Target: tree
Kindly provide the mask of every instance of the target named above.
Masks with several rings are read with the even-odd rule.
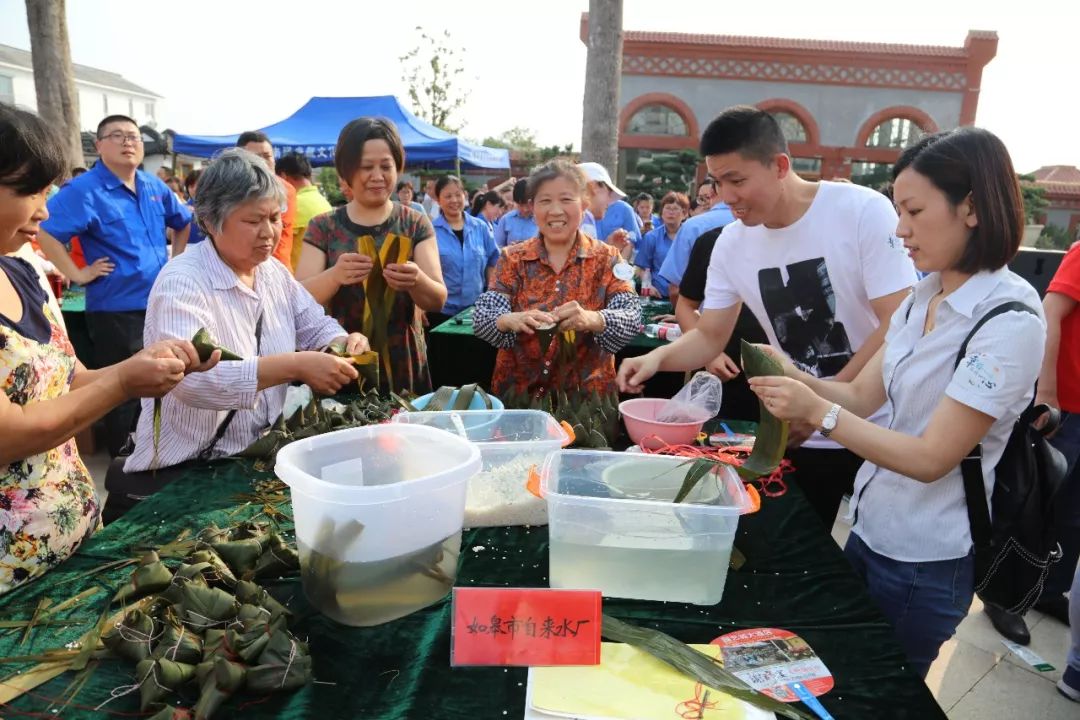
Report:
[[[444,30],[440,38],[431,37],[422,27],[418,26],[414,29],[420,34],[417,46],[398,59],[402,64],[403,79],[414,111],[418,117],[445,131],[456,134],[460,129],[453,116],[465,103],[465,97],[459,84],[464,68],[457,54],[457,44],[453,42],[449,31]]]
[[[654,152],[647,158],[640,159],[631,172],[629,168],[622,188],[632,197],[642,192],[648,193],[658,200],[671,191],[688,193],[693,185],[698,164],[697,154],[688,150],[680,151]]]
[[[1041,249],[1068,250],[1076,239],[1070,234],[1068,230],[1057,225],[1047,224],[1043,229],[1039,237],[1035,243],[1035,247]]]
[[[316,183],[324,196],[334,207],[345,204],[346,200],[341,188],[339,178],[334,167],[327,166],[319,169],[316,176]]]
[[[80,166],[85,164],[81,142],[78,97],[74,86],[73,71],[66,22],[65,0],[26,0],[27,19],[31,43],[32,62],[38,111],[43,120],[55,129],[65,142],[69,166]]]
[[[495,136],[485,138],[481,143],[486,146],[507,149],[513,151],[517,157],[527,165],[536,165],[558,157],[573,156],[573,144],[569,143],[564,146],[555,145],[542,147],[537,144],[536,137],[536,132],[530,129],[516,126]]]
[[[533,150],[537,149],[536,132],[530,129],[516,126],[496,136],[485,138],[482,143],[484,146],[516,150]]]
[[[1049,204],[1045,196],[1045,188],[1038,184],[1034,175],[1030,174],[1021,174],[1017,176],[1020,180],[1025,217],[1025,222],[1029,224],[1037,224],[1040,217]]]
[[[623,40],[622,22],[623,8],[622,0],[589,0],[587,61],[583,109],[582,160],[600,162],[614,177],[617,167],[618,111]]]

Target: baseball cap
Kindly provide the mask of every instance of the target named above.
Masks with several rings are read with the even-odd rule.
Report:
[[[618,195],[625,198],[627,194],[617,187],[613,182],[607,169],[598,163],[594,162],[587,162],[577,165],[584,173],[589,181],[599,182],[604,184],[610,188]]]

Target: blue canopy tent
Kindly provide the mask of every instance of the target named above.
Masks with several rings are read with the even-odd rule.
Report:
[[[401,104],[396,97],[388,95],[367,97],[313,97],[290,117],[261,129],[270,139],[277,155],[290,152],[303,152],[314,166],[332,165],[339,131],[351,120],[364,116],[386,118],[395,124],[404,144],[407,166],[411,168],[432,168],[506,169],[510,167],[508,151],[468,143],[418,118]],[[170,130],[173,153],[208,158],[226,148],[234,146],[239,135],[210,136],[182,135]]]

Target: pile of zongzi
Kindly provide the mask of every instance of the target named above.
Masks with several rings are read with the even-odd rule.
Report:
[[[255,460],[255,469],[266,469],[272,466],[279,449],[294,441],[337,430],[387,422],[392,417],[393,409],[390,401],[382,398],[376,389],[372,388],[347,403],[327,401],[331,408],[325,407],[319,399],[312,398],[308,404],[297,409],[287,418],[282,414],[275,422],[269,431],[235,456]]]
[[[146,597],[100,638],[111,654],[134,663],[143,712],[161,709],[163,717],[172,717],[175,710],[165,703],[174,699],[197,696],[193,718],[210,718],[231,695],[243,691],[258,694],[295,690],[312,680],[311,658],[307,646],[288,631],[289,611],[257,583],[257,579],[295,573],[299,568],[297,553],[281,536],[258,523],[248,522],[226,531],[213,526],[201,532],[193,549],[175,570],[167,567],[154,551],[146,555],[113,600],[128,603]]]

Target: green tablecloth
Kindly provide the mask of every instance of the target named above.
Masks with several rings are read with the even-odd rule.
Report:
[[[729,575],[723,601],[715,607],[606,599],[605,611],[622,619],[659,628],[687,642],[707,642],[724,633],[746,627],[779,627],[795,631],[811,644],[835,676],[836,687],[821,700],[835,718],[945,718],[922,680],[903,668],[903,658],[890,629],[794,485],[784,497],[765,499],[760,513],[742,518],[736,543],[748,558],[747,565]],[[291,695],[232,699],[218,717],[267,718],[468,719],[522,717],[527,671],[513,668],[450,668],[449,599],[400,620],[375,628],[345,628],[310,610],[295,579],[272,589],[299,614],[293,631],[310,639],[316,679],[321,682]],[[78,576],[110,560],[125,557],[135,543],[164,543],[185,528],[197,530],[212,521],[229,524],[256,512],[250,507],[237,511],[236,495],[247,490],[255,472],[246,464],[237,463],[193,471],[94,537],[79,553],[47,576],[0,599],[0,618],[28,618],[42,596],[60,602],[95,584],[104,590],[69,615],[95,619],[129,570],[112,571],[88,578]],[[490,528],[465,532],[458,586],[547,586],[547,528]],[[133,666],[123,661],[104,660],[62,718],[102,717],[91,709],[108,698],[111,689],[132,683]],[[20,646],[21,630],[0,635],[0,656],[9,657],[58,647],[78,637],[86,627],[36,629],[27,644]],[[0,709],[6,718],[46,712],[51,699],[59,697],[73,677],[69,673]],[[112,701],[106,709],[118,713],[138,713],[138,692]],[[26,667],[7,664],[1,672]]]
[[[65,313],[84,313],[86,308],[86,293],[85,288],[73,284],[68,289],[64,291],[61,301],[61,310]]]

